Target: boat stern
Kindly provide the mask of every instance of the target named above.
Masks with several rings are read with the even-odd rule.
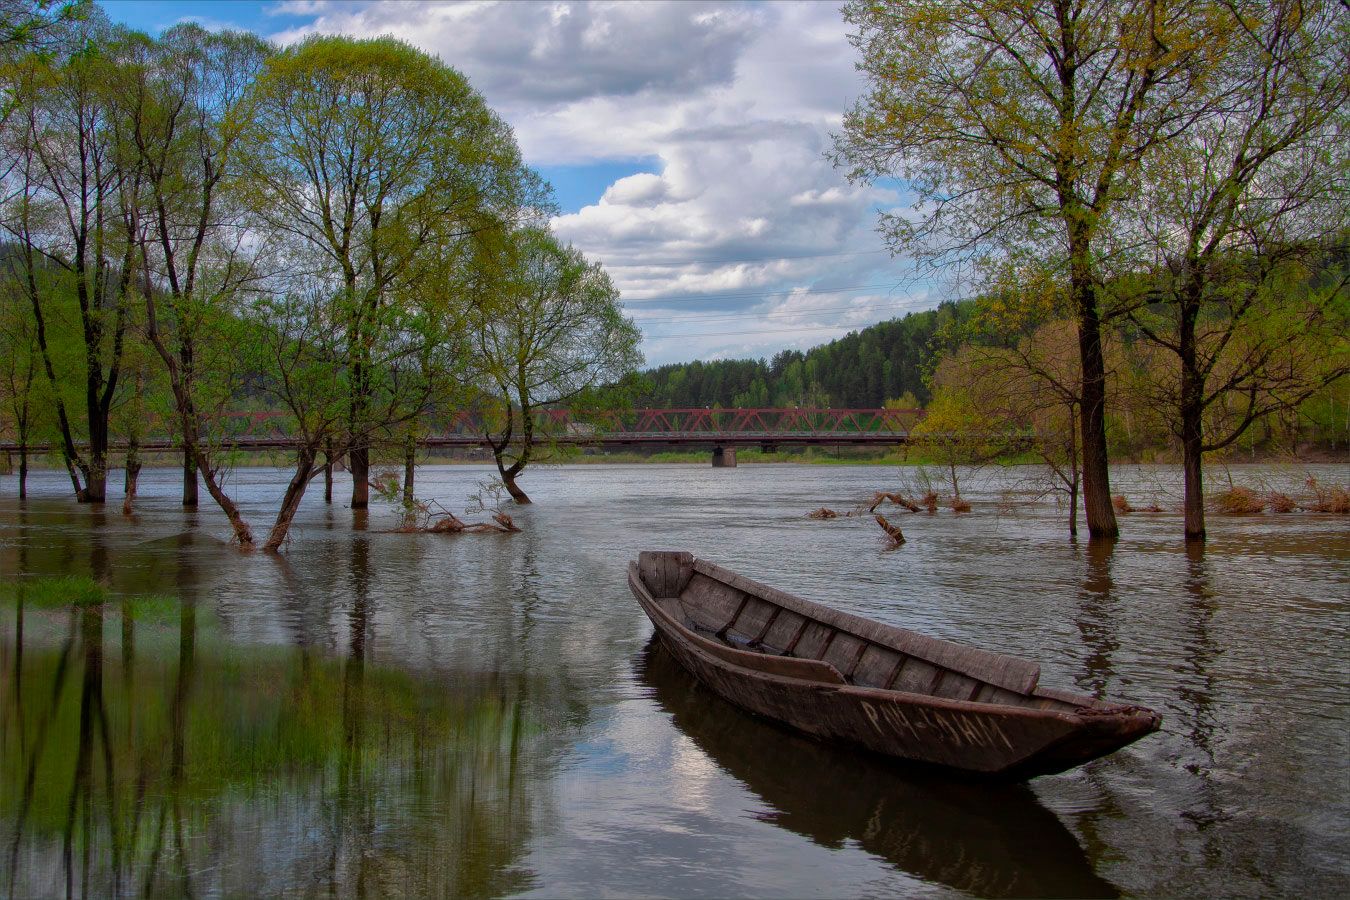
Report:
[[[678,597],[693,577],[694,558],[693,554],[683,551],[641,551],[638,556],[638,575],[651,596],[655,598]]]

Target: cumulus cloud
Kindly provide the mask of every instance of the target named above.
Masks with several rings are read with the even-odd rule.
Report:
[[[420,4],[293,0],[278,7],[284,14],[311,16],[309,23],[274,36],[288,42],[316,32],[399,36],[461,69],[514,128],[528,161],[553,166],[637,159],[657,160],[652,170],[617,179],[593,204],[555,219],[557,233],[606,264],[648,337],[646,351],[654,364],[702,356],[763,355],[786,346],[807,346],[935,301],[927,292],[906,294],[893,289],[902,277],[874,232],[877,209],[896,209],[902,198],[895,190],[851,185],[824,157],[843,112],[862,89],[844,24],[834,3],[750,4],[739,3],[483,2]]]
[[[681,94],[732,81],[736,63],[763,15],[755,7],[696,2],[653,3],[607,2],[326,3],[306,0],[279,5],[280,12],[317,16],[312,23],[281,33],[276,37],[286,43],[315,32],[336,32],[365,35],[391,34],[438,51],[445,61],[473,75],[476,86],[490,96],[521,102],[554,104],[600,96],[624,96],[643,92]]]

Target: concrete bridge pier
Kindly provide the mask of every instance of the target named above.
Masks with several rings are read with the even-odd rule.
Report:
[[[711,460],[712,467],[719,468],[733,468],[737,466],[736,451],[735,447],[714,447]]]

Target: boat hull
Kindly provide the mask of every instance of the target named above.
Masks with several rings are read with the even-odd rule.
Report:
[[[699,681],[728,702],[822,740],[843,742],[895,758],[990,776],[1023,778],[1059,772],[1119,748],[1158,727],[1158,717],[1150,711],[1131,707],[1087,707],[1075,712],[953,700],[925,695],[814,680],[760,670],[761,661],[725,648],[689,629],[646,589],[636,565],[629,573],[630,587],[669,651]]]

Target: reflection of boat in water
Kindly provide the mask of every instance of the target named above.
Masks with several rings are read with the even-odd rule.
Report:
[[[737,705],[825,740],[851,744],[894,757],[989,775],[1022,778],[1059,772],[1120,748],[1159,728],[1160,718],[1150,710],[1038,685],[1040,666],[1024,660],[934,638],[842,612],[768,587],[683,552],[643,552],[629,570],[629,587],[676,658],[714,692]]]
[[[761,817],[825,847],[839,848],[848,840],[912,876],[981,896],[1114,897],[1119,892],[1095,874],[1073,834],[1022,785],[956,781],[928,771],[901,771],[870,755],[826,746],[740,712],[699,685],[654,636],[640,658],[639,675],[680,730],[725,771],[746,785],[773,810]]]

